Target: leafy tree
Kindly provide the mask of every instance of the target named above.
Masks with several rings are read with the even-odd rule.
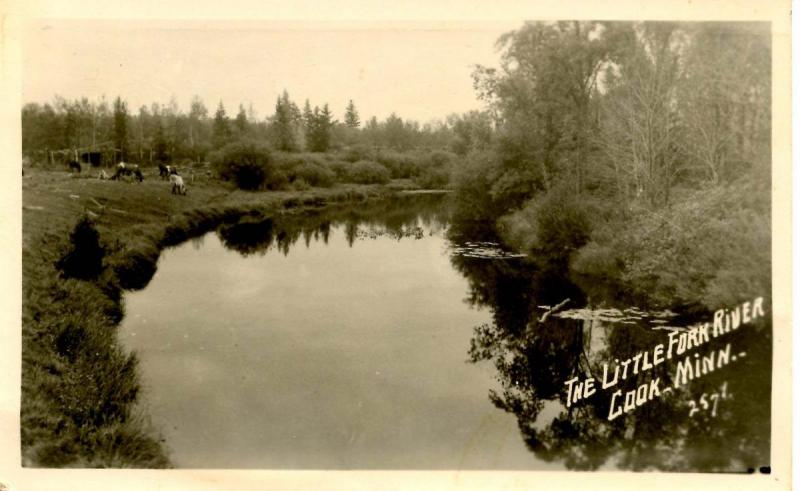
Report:
[[[127,112],[127,104],[118,97],[114,101],[113,135],[114,133],[114,145],[116,149],[120,150],[122,159],[127,161],[128,155],[128,145],[127,122],[128,115]]]
[[[188,141],[190,150],[195,160],[200,160],[205,149],[208,145],[208,132],[205,123],[208,115],[208,111],[200,96],[194,96],[190,103],[190,111],[188,117]]]
[[[159,118],[156,123],[153,147],[155,160],[159,162],[168,162],[170,157],[168,150],[168,142],[167,142],[162,121]]]
[[[677,95],[681,120],[686,130],[680,134],[679,144],[702,179],[715,185],[740,173],[744,163],[756,164],[766,171],[769,167],[771,74],[769,30],[757,24],[698,23],[686,29],[691,40],[685,52],[682,72],[678,82]]]
[[[384,132],[385,144],[389,147],[398,150],[404,150],[409,148],[406,127],[402,119],[393,112],[386,120],[384,126]]]
[[[450,145],[452,151],[460,155],[465,155],[473,150],[481,150],[487,148],[491,141],[493,130],[491,117],[488,112],[482,111],[472,111],[462,115],[451,114],[447,119],[449,125],[453,132],[453,136]]]
[[[574,21],[553,23],[529,22],[519,29],[503,35],[497,43],[503,49],[500,70],[478,66],[473,75],[474,83],[480,98],[486,101],[499,122],[502,143],[500,150],[510,179],[518,179],[511,176],[528,176],[531,181],[524,184],[530,194],[539,189],[549,189],[557,178],[566,176],[572,179],[576,191],[582,191],[588,151],[588,139],[592,132],[591,98],[596,89],[598,75],[608,57],[610,46],[604,30],[608,28],[598,23]]]
[[[680,154],[678,146],[680,127],[675,105],[677,83],[680,77],[679,50],[680,33],[675,23],[650,23],[639,26],[639,32],[626,35],[623,55],[611,70],[619,70],[620,77],[611,73],[607,78],[609,88],[603,104],[598,143],[614,166],[615,180],[619,183],[623,196],[644,198],[651,207],[669,204],[671,187],[679,170]]]

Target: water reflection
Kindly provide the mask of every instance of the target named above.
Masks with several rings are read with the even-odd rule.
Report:
[[[220,415],[241,414],[240,420],[275,426],[266,442],[254,441],[247,456],[268,455],[270,467],[359,468],[442,468],[467,465],[453,451],[464,444],[479,457],[471,467],[484,468],[497,443],[485,441],[480,452],[464,428],[471,428],[487,409],[496,416],[517,418],[516,448],[491,468],[541,468],[543,462],[574,469],[612,469],[690,471],[743,471],[769,465],[771,336],[769,315],[698,348],[700,356],[731,347],[731,363],[667,393],[676,369],[674,361],[631,374],[615,386],[568,405],[566,383],[574,378],[603,380],[605,366],[614,367],[668,340],[709,315],[649,310],[624,300],[624,294],[611,287],[581,289],[564,272],[565,262],[510,253],[483,223],[455,223],[443,196],[411,196],[395,201],[333,207],[310,212],[287,212],[272,218],[247,217],[219,228],[216,234],[223,246],[243,256],[263,260],[263,267],[245,266],[220,255],[211,258],[207,272],[188,256],[179,274],[165,272],[160,284],[171,292],[168,296],[150,286],[152,299],[142,298],[142,321],[159,322],[160,299],[184,291],[165,282],[171,277],[180,282],[188,274],[202,275],[194,283],[209,286],[231,276],[223,288],[236,316],[226,317],[203,300],[193,304],[194,313],[185,319],[186,333],[207,344],[186,347],[186,365],[214,361],[212,339],[217,339],[220,367],[245,359],[239,370],[250,381],[252,367],[262,367],[269,377],[252,377],[257,385],[224,386],[240,404],[234,410],[218,401]],[[301,364],[309,374],[306,392],[323,391],[325,414],[306,409],[301,397],[282,384],[294,378],[299,347],[310,350],[309,361],[332,358],[340,373],[339,377],[317,363]],[[173,335],[174,340],[135,338],[161,359],[143,364],[157,373],[180,373],[177,367],[157,368],[178,361],[169,343],[184,345],[177,329],[159,331],[159,336]],[[611,419],[626,394],[657,379],[663,393]],[[381,415],[404,421],[409,435],[395,451],[379,452],[392,430]],[[221,455],[185,457],[189,466],[225,466]],[[200,430],[169,437],[190,455]],[[298,433],[317,446],[314,457],[294,442]],[[485,383],[475,372],[491,366],[497,383]],[[251,431],[236,427],[213,434],[220,439],[233,430],[246,440]],[[338,425],[352,426],[345,435],[321,436]],[[181,408],[183,399],[166,393],[163,404]],[[377,378],[391,373],[392,385],[404,380],[403,392]],[[286,414],[307,414],[287,430]],[[194,238],[192,249],[216,246],[212,235],[209,244]],[[274,393],[281,396],[264,402],[252,395]],[[129,330],[147,329],[129,319]],[[410,448],[421,455],[418,461],[409,460]],[[363,366],[381,366],[365,376]],[[330,244],[324,248],[308,247],[315,242]],[[366,392],[373,397],[353,405]],[[196,428],[210,426],[198,418]],[[260,459],[246,465],[265,466]],[[260,413],[273,415],[261,422]]]
[[[730,343],[733,362],[677,388],[657,396],[628,412],[612,418],[625,394],[656,379],[661,390],[672,385],[677,363],[664,363],[632,376],[607,390],[598,389],[591,397],[567,406],[567,380],[594,377],[600,386],[604,364],[614,366],[669,340],[669,332],[678,332],[699,321],[712,321],[710,314],[689,319],[668,311],[650,312],[625,304],[614,298],[588,297],[562,274],[555,263],[536,258],[496,260],[455,255],[450,258],[455,268],[470,280],[469,304],[491,308],[494,322],[475,327],[468,356],[471,363],[493,362],[502,389],[488,394],[494,406],[515,415],[525,444],[537,457],[550,462],[562,462],[570,469],[620,468],[633,470],[708,471],[746,472],[769,464],[771,371],[771,321],[769,315],[696,349],[701,357],[724,349]],[[457,240],[464,236],[455,223],[449,235]],[[617,389],[621,391],[612,409],[612,395]]]
[[[313,240],[328,243],[332,229],[343,228],[348,244],[351,248],[356,241],[388,237],[396,239],[410,238],[421,239],[426,229],[431,234],[438,234],[446,228],[447,212],[440,204],[444,200],[442,195],[400,196],[397,200],[386,200],[366,206],[343,205],[302,213],[287,212],[276,217],[255,219],[248,216],[237,222],[221,226],[216,233],[225,246],[245,256],[257,254],[262,256],[274,248],[286,256],[301,239],[307,248]]]

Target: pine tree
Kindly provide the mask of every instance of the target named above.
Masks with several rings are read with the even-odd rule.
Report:
[[[229,142],[231,134],[227,115],[222,102],[220,101],[218,108],[215,114],[213,125],[213,143],[215,148],[219,148],[225,145]]]
[[[244,106],[240,103],[239,111],[235,120],[235,125],[238,133],[240,137],[246,135],[248,128],[248,121],[246,112]]]
[[[279,96],[276,103],[275,114],[272,119],[272,125],[276,148],[283,151],[295,151],[297,147],[294,128],[295,123],[299,121],[299,109],[290,101],[288,93],[285,89],[281,96]]]
[[[322,111],[316,106],[311,117],[311,121],[308,145],[310,150],[314,152],[324,152],[328,150],[330,146],[331,130],[334,123],[328,104],[324,104]]]
[[[357,111],[351,98],[348,105],[346,109],[345,118],[345,123],[348,127],[353,128],[359,128],[360,124],[359,116]]]

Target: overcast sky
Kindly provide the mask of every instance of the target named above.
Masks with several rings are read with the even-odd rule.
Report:
[[[303,24],[247,22],[62,21],[37,21],[27,26],[23,47],[23,102],[47,102],[56,94],[72,99],[84,96],[94,100],[104,95],[110,100],[120,94],[128,102],[129,110],[134,114],[142,104],[167,103],[173,95],[185,112],[193,95],[199,94],[212,114],[221,99],[229,115],[235,115],[239,104],[252,103],[260,119],[273,113],[276,96],[285,88],[299,106],[308,97],[313,105],[329,103],[336,117],[341,119],[348,99],[353,99],[364,121],[373,114],[381,120],[394,111],[402,117],[424,121],[482,107],[475,97],[470,75],[474,64],[497,65],[499,56],[494,44],[500,34],[520,26],[521,22],[454,24],[381,24],[351,23]]]

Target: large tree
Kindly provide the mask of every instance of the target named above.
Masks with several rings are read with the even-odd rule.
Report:
[[[532,194],[537,188],[550,189],[556,180],[569,179],[577,193],[584,188],[585,170],[589,150],[588,139],[593,130],[591,100],[596,88],[598,75],[608,57],[610,47],[606,33],[608,27],[599,23],[574,21],[553,23],[531,22],[499,38],[498,44],[502,50],[500,70],[478,66],[473,75],[474,83],[480,97],[487,102],[497,121],[502,142],[500,159],[503,163],[494,192],[516,202]]]
[[[602,105],[597,143],[612,164],[619,192],[629,199],[639,197],[652,206],[661,206],[669,203],[671,189],[679,169],[680,157],[680,127],[675,105],[677,82],[680,77],[679,53],[682,45],[682,33],[676,23],[642,23],[625,37],[624,48],[613,66],[608,67],[606,80],[607,92]]]

